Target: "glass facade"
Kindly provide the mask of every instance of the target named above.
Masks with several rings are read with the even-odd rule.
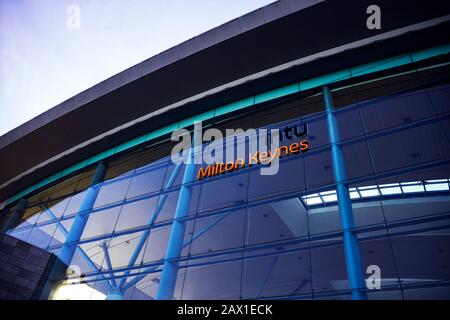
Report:
[[[257,166],[183,184],[186,166],[172,163],[169,155],[174,144],[167,139],[150,143],[136,150],[106,160],[107,170],[103,181],[95,186],[97,191],[72,259],[70,280],[88,288],[85,298],[156,299],[159,290],[177,210],[184,189],[190,190],[184,217],[176,220],[182,227],[182,244],[179,256],[169,262],[177,267],[173,299],[350,299],[351,293],[346,267],[342,228],[337,198],[327,119],[321,91],[312,90],[204,121],[203,126],[211,128],[277,128],[307,124],[309,152],[281,158],[277,175],[261,175]],[[331,87],[336,108],[334,112],[339,128],[348,189],[350,194],[363,274],[370,279],[370,265],[380,267],[380,288],[367,290],[368,299],[450,299],[450,90],[448,61],[433,61],[427,65],[380,74],[358,81],[351,80]],[[59,255],[87,196],[96,169],[94,165],[27,198],[27,206],[20,221],[7,233]],[[14,204],[9,210],[14,214]]]

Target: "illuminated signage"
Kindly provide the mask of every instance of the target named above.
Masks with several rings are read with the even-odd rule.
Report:
[[[296,142],[292,143],[288,146],[280,146],[273,151],[268,150],[263,152],[257,151],[254,153],[250,153],[246,159],[239,158],[234,161],[229,161],[225,163],[218,163],[211,165],[209,165],[205,168],[200,167],[197,174],[197,179],[200,180],[204,178],[211,177],[231,172],[255,165],[260,164],[270,164],[275,159],[300,153],[303,153],[309,150],[309,143],[305,138]],[[290,140],[295,137],[300,138],[307,134],[307,124],[290,127],[286,127],[282,130],[280,130],[279,139],[281,143],[285,139]],[[268,135],[268,141],[270,141],[270,135]]]
[[[304,124],[298,124],[293,127],[289,126],[287,126],[283,129],[279,129],[279,141],[283,143],[284,139],[289,140],[293,139],[295,135],[298,138],[304,137],[308,132],[308,127],[306,123],[302,123]],[[268,143],[270,140],[270,132],[269,130],[268,139]]]

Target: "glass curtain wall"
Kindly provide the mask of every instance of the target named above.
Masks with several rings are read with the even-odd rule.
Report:
[[[319,91],[313,91],[242,112],[212,119],[203,127],[225,128],[282,128],[306,123],[308,130],[309,152],[281,158],[278,175],[262,176],[257,166],[191,182],[189,205],[184,219],[184,240],[178,264],[174,299],[349,299],[351,294],[347,278],[342,235],[323,98]],[[349,189],[362,261],[363,274],[370,277],[369,266],[377,265],[381,272],[380,289],[366,291],[369,299],[450,298],[450,89],[448,63],[421,67],[411,70],[401,70],[397,73],[331,87],[336,107],[335,113],[339,126]],[[70,280],[86,287],[84,298],[102,299],[115,290],[125,299],[155,299],[159,288],[161,273],[186,166],[172,164],[169,155],[173,144],[166,140],[111,160],[71,263]],[[7,233],[58,255],[77,214],[95,170],[91,168],[27,199],[28,205],[19,224]]]

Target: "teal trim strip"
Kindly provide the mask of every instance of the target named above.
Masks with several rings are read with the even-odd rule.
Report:
[[[23,197],[35,190],[34,188],[36,187],[32,186],[31,186],[16,194],[14,196],[7,200],[7,205],[17,200],[18,200]]]
[[[87,166],[88,165],[88,161],[86,160],[71,166],[63,171],[63,176],[65,176],[77,171]]]
[[[145,141],[149,141],[160,137],[164,135],[168,134],[179,128],[180,128],[179,123],[179,122],[172,124],[156,130],[146,135]]]
[[[246,98],[226,105],[216,108],[215,116],[217,117],[220,116],[233,112],[249,107],[253,106],[255,103],[255,98],[253,95],[252,97]]]
[[[300,82],[300,90],[303,91],[318,87],[320,87],[326,84],[328,84],[340,81],[351,78],[351,74],[349,69],[344,69],[346,70],[343,70],[328,74],[317,77]]]
[[[208,111],[180,121],[179,128],[185,128],[195,124],[195,122],[199,122],[207,120],[214,118],[215,112],[214,108],[213,110]]]
[[[266,92],[256,95],[254,100],[256,105],[257,104],[262,103],[292,94],[294,94],[300,92],[300,88],[299,83],[295,83],[290,85],[279,88]]]
[[[145,142],[146,140],[146,135],[144,135],[139,137],[138,137],[126,142],[119,145],[115,148],[114,153],[118,153],[136,146]]]
[[[314,88],[348,79],[381,71],[442,55],[450,53],[450,43],[443,45],[423,50],[409,53],[373,62],[309,79],[303,81],[278,88],[225,105],[216,108],[211,110],[158,129],[147,134],[136,138],[100,153],[51,176],[30,187],[25,189],[8,199],[6,203],[8,205],[16,201],[30,193],[40,188],[65,176],[80,170],[89,165],[105,159],[111,156],[167,134],[179,128],[185,128],[193,124],[198,121],[204,121],[265,102]]]
[[[59,179],[64,176],[63,175],[64,171],[57,173],[43,180],[36,184],[35,184],[33,189],[36,190]]]
[[[448,44],[447,44],[416,52],[412,53],[411,56],[412,60],[415,62],[431,58],[438,55],[447,53],[447,55],[450,51],[450,43]]]
[[[88,159],[86,165],[90,165],[97,162],[105,159],[115,154],[116,153],[115,150],[117,147],[112,147],[114,148],[109,149],[98,154]]]
[[[379,71],[381,71],[408,64],[410,64],[413,62],[409,54],[406,55],[398,56],[397,57],[389,58],[366,64],[350,68],[351,73],[353,78],[355,77],[373,73]]]

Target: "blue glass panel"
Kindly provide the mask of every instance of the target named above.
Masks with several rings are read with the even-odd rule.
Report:
[[[244,273],[245,277],[243,287],[244,299],[249,299],[264,298],[282,296],[289,296],[309,294],[311,291],[311,278],[310,267],[309,250],[305,249],[294,253],[284,254],[279,252],[282,248],[276,247],[269,250],[264,250],[267,254],[271,251],[277,254],[259,258],[250,258],[245,261],[245,269]]]
[[[404,290],[404,299],[409,300],[447,300],[450,296],[450,286],[438,286],[434,287],[413,288]]]
[[[131,183],[127,192],[127,199],[133,198],[141,195],[155,192],[160,191],[165,177],[166,171],[166,167],[163,167],[150,170],[142,171],[134,173]]]
[[[310,143],[310,149],[313,150],[318,148],[329,144],[328,129],[326,119],[323,113],[322,116],[318,117],[311,121],[307,121],[308,127],[308,134],[307,138]]]
[[[15,238],[25,241],[26,241],[32,229],[30,228],[32,227],[27,227],[29,228],[14,229],[7,232],[7,233]]]
[[[56,230],[57,222],[55,223],[49,224],[41,226],[36,225],[31,232],[27,239],[27,242],[32,244],[37,247],[45,249],[49,245],[55,231]]]
[[[115,230],[116,232],[134,228],[142,226],[147,226],[152,219],[155,212],[156,205],[158,201],[158,196],[146,199],[130,203],[123,205]]]
[[[119,202],[124,200],[126,194],[132,177],[131,175],[123,178],[108,181],[102,184],[97,196],[94,206],[94,208],[113,203]]]
[[[334,178],[331,160],[331,155],[329,149],[328,150],[318,153],[305,154],[305,170],[306,184],[307,188],[315,188],[327,185],[330,185],[334,183]]]
[[[245,223],[246,215],[246,210],[244,209],[210,217],[196,219],[192,239],[192,243],[190,247],[190,254],[194,255],[207,252],[212,252],[234,248],[243,246],[244,242]]]
[[[68,232],[72,226],[73,224],[74,218],[72,217],[67,219],[61,220],[58,222],[57,227],[50,242],[49,247],[52,247],[60,245],[64,243],[67,237]]]
[[[44,222],[52,220],[58,219],[63,215],[70,200],[70,198],[69,197],[64,199],[53,204],[49,204],[43,205],[42,212],[37,221],[38,224]]]
[[[228,176],[220,179],[216,179],[209,181],[205,180],[202,185],[199,208],[198,212],[204,212],[245,203],[247,194],[248,176],[245,172],[244,174],[228,174]],[[227,190],[227,192],[216,192],[219,190]]]
[[[361,120],[360,110],[357,108],[353,108],[353,104],[342,109],[335,113],[337,122],[339,126],[339,130],[341,141],[344,141],[348,139],[355,138],[364,135],[364,128],[363,124]],[[322,132],[327,134],[321,134],[326,140],[326,145],[328,142],[328,134],[327,129],[320,131],[315,131],[316,134]],[[310,131],[313,132],[313,130]]]
[[[124,267],[128,265],[133,254],[144,232],[140,231],[142,232],[138,232],[115,237],[111,238],[111,239],[108,245],[108,250],[113,268]],[[138,257],[134,265],[138,265],[141,264],[144,251],[140,250]]]
[[[139,281],[137,285],[131,289],[129,289],[130,293],[130,299],[135,300],[155,300],[156,296],[159,286],[160,278],[160,272],[152,273],[148,274],[140,281]],[[146,270],[144,268],[140,270]]]
[[[439,114],[443,113],[447,113],[450,112],[450,85],[445,85],[447,86],[439,86],[439,87],[427,90],[432,104],[435,109]]]
[[[270,175],[263,175],[260,168],[250,171],[249,176],[250,174],[249,200],[263,199],[263,198],[276,196],[296,192],[301,192],[305,187],[305,172],[303,155],[293,155],[289,159],[285,157],[281,159],[277,173]]]
[[[439,230],[426,232],[414,232],[414,227],[409,227],[409,234],[400,234],[396,236],[397,229],[391,229],[391,244],[396,263],[399,276],[403,284],[413,284],[434,283],[438,285],[444,281],[450,281],[449,263],[450,259],[450,231],[448,227],[449,218],[445,221],[440,221],[433,223],[434,226],[444,228]]]
[[[305,207],[298,198],[285,199],[287,200],[276,201],[261,205],[249,208],[247,243],[250,245],[254,244],[279,241],[307,236],[307,211]]]
[[[240,298],[240,285],[241,277],[242,261],[223,263],[199,267],[191,267],[185,277],[182,299],[218,299],[223,300]]]
[[[350,144],[342,146],[342,152],[343,152],[347,178],[349,180],[358,178],[365,177],[373,176],[374,173],[368,148],[366,141]]]
[[[418,91],[420,92],[409,93],[386,98],[372,100],[367,102],[361,103],[361,114],[363,119],[366,132],[369,133],[389,128],[396,127],[434,116],[435,113],[428,96],[424,91]]]
[[[112,233],[116,224],[119,215],[120,209],[120,205],[115,207],[91,213],[90,214],[87,223],[82,234],[81,239],[87,239],[103,235]]]
[[[142,262],[149,262],[162,260],[165,258],[166,250],[171,229],[171,225],[163,227],[159,227],[151,230],[150,235],[146,244],[144,257]],[[192,231],[193,225],[193,221],[186,221],[185,224],[185,230],[183,243],[187,243],[189,241]],[[185,246],[181,252],[181,256],[186,256],[189,252],[189,246]]]
[[[82,203],[85,197],[86,193],[86,191],[82,191],[82,192],[76,194],[71,197],[70,198],[66,208],[64,212],[64,216],[67,216],[78,213],[80,209]]]
[[[342,290],[349,290],[345,262],[344,251],[340,237],[333,241],[331,240],[321,241],[319,247],[312,244],[311,251],[312,290],[316,293],[330,292]],[[330,263],[334,266],[330,269]]]
[[[375,139],[369,140],[369,144],[376,173],[384,172],[389,170],[402,169],[411,166],[438,160],[446,159],[450,157],[450,152],[449,143],[440,124],[438,123],[433,123],[386,135]]]
[[[166,198],[162,206],[162,208],[157,220],[157,222],[167,221],[168,220],[173,219],[176,209],[178,201],[180,191],[178,190],[166,194],[164,197]],[[194,215],[197,211],[200,193],[200,185],[191,186],[191,194],[188,212],[188,215]]]

